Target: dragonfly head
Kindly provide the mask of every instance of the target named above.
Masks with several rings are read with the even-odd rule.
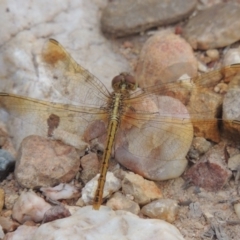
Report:
[[[121,73],[112,79],[112,87],[115,92],[119,92],[124,94],[125,93],[129,93],[130,91],[134,91],[137,87],[137,85],[134,77],[128,73],[125,72]]]

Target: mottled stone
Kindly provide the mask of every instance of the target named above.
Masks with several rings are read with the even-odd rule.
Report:
[[[177,201],[170,199],[158,199],[160,200],[156,200],[146,205],[141,209],[141,213],[151,218],[155,218],[164,220],[171,223],[175,221],[178,213],[179,207]]]
[[[110,207],[113,210],[123,210],[128,211],[132,213],[137,215],[139,213],[140,209],[139,205],[135,202],[130,199],[122,194],[123,193],[117,192],[116,192],[107,203],[106,206]]]
[[[207,9],[200,12],[195,16],[191,18],[183,29],[183,36],[191,45],[195,49],[202,49],[204,50],[214,48],[219,48],[227,46],[239,40],[240,38],[240,32],[235,29],[240,29],[240,23],[239,19],[240,11],[240,4],[229,1],[231,2],[217,4]]]
[[[174,23],[180,21],[185,18],[189,16],[194,10],[196,6],[196,1],[186,0],[173,1],[161,0],[163,1],[151,0],[146,1],[138,0],[131,0],[127,1],[123,0],[121,1],[110,1],[103,11],[101,21],[101,25],[103,32],[119,37],[144,31],[150,28]]]
[[[73,179],[79,170],[80,163],[80,159],[75,148],[64,144],[58,141],[49,140],[39,136],[29,136],[22,141],[21,147],[19,151],[18,158],[16,163],[15,174],[16,180],[23,186],[29,188],[33,188],[37,186],[50,186],[62,182],[67,182]]]
[[[184,177],[187,181],[191,182],[195,185],[203,188],[210,191],[217,191],[223,188],[227,183],[232,175],[232,172],[228,169],[225,160],[224,162],[225,156],[225,145],[223,144],[218,144],[209,150],[205,155],[201,157],[199,161],[189,169],[187,171],[184,175]]]
[[[143,205],[148,203],[153,200],[160,198],[162,198],[162,193],[161,191],[154,182],[147,180],[146,180],[142,177],[138,175],[133,173],[128,173],[130,174],[126,174],[126,175],[122,182],[122,190],[124,194],[128,194],[132,196],[133,196],[135,202],[136,202]]]

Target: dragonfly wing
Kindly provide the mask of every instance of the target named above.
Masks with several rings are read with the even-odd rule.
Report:
[[[182,101],[183,98],[186,103],[187,99],[182,95],[186,95],[192,88],[205,88],[211,90],[215,88],[218,83],[223,83],[223,82],[227,83],[231,81],[236,75],[240,74],[240,64],[235,64],[227,66],[220,69],[205,73],[195,77],[191,78],[183,79],[173,82],[155,84],[157,85],[147,87],[133,93],[132,92],[131,98],[138,97],[148,96],[149,94],[166,95],[171,96],[178,99]]]
[[[219,82],[226,81],[240,73],[240,65],[236,64],[222,69],[207,73],[195,78],[180,82],[160,84],[152,87],[145,88],[135,92],[125,101],[126,107],[118,135],[115,154],[117,159],[126,167],[133,170],[150,179],[161,180],[167,179],[178,176],[184,171],[186,164],[185,157],[191,145],[193,134],[193,125],[196,134],[203,136],[217,142],[219,141],[218,122],[219,121],[218,110],[222,103],[222,95],[213,91],[214,88]]]
[[[137,91],[131,95],[131,99],[129,104],[137,102],[141,99],[150,98],[155,102],[158,107],[162,104],[155,99],[155,95],[168,96],[173,97],[181,101],[187,107],[190,114],[192,123],[193,123],[196,136],[201,136],[216,142],[220,141],[220,134],[218,128],[218,120],[221,119],[221,111],[220,111],[223,101],[224,94],[215,91],[215,87],[220,83],[228,82],[239,74],[240,74],[240,64],[235,64],[233,65],[227,66],[219,70],[212,71],[190,79],[182,80],[178,82],[161,84],[152,87],[148,87],[142,90]],[[138,109],[138,106],[135,107]]]
[[[187,161],[185,157],[191,145],[193,134],[193,127],[187,110],[181,102],[167,96],[154,96],[155,100],[154,102],[152,98],[143,98],[143,102],[134,104],[133,101],[127,102],[132,105],[125,112],[117,137],[115,149],[115,158],[126,167],[150,179],[161,180],[169,179],[181,175],[187,165]]]
[[[11,94],[0,93],[0,106],[6,109],[10,115],[11,125],[8,121],[8,127],[10,124],[10,132],[17,139],[16,146],[18,147],[22,139],[27,136],[33,134],[38,134],[45,137],[50,136],[56,139],[64,140],[68,144],[72,145],[81,150],[86,147],[87,144],[83,142],[82,136],[88,125],[89,125],[97,119],[107,119],[107,113],[105,110],[97,108],[85,108],[77,106],[65,104],[60,104],[43,101]]]
[[[75,104],[79,104],[83,106],[102,106],[106,103],[108,98],[110,94],[104,85],[93,75],[77,63],[63,47],[60,43],[53,39],[49,39],[45,44],[43,48],[42,55],[42,61],[44,62],[45,68],[55,90],[56,90],[70,103],[74,102]]]

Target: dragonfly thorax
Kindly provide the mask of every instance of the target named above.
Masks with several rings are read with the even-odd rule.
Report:
[[[136,81],[135,80],[133,76],[128,73],[126,73],[124,72],[120,74],[113,78],[112,83],[112,87],[114,91],[115,92],[124,94],[128,94],[132,91],[134,91],[137,87]]]

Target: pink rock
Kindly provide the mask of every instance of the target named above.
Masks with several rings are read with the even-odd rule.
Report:
[[[154,117],[142,117],[132,115],[132,119],[140,118],[140,121],[135,122],[136,126],[129,126],[122,124],[121,129],[123,130],[117,134],[115,145],[115,157],[117,161],[130,170],[140,175],[152,180],[165,180],[179,177],[184,171],[187,165],[186,155],[191,145],[193,136],[193,129],[188,112],[184,105],[179,101],[173,98],[166,96],[157,96],[156,95],[146,97],[145,100],[137,104],[136,109],[148,112],[158,112],[156,119]],[[134,101],[131,105],[135,108]]]
[[[79,169],[80,161],[79,157],[76,150],[72,147],[64,144],[58,141],[49,140],[39,136],[35,136],[31,135],[33,136],[26,137],[23,141],[20,148],[16,164],[15,173],[16,180],[23,186],[29,188],[33,188],[37,186],[50,186],[60,182],[68,182],[74,178]]]
[[[122,190],[124,194],[129,194],[133,196],[135,202],[139,203],[140,204],[144,204],[148,203],[153,200],[160,198],[162,198],[162,193],[161,191],[154,182],[147,180],[146,180],[142,177],[138,175],[133,173],[128,173],[130,174],[126,174],[126,175],[122,182]]]
[[[151,86],[158,84],[173,82],[177,81],[181,76],[185,74],[192,77],[197,75],[197,62],[192,50],[189,44],[183,39],[177,35],[163,33],[165,34],[157,34],[147,40],[141,51],[139,59],[137,64],[135,76],[141,88]]]
[[[13,218],[17,220],[18,222],[23,223],[26,221],[31,220],[35,222],[41,222],[43,219],[45,212],[51,208],[51,205],[44,201],[44,199],[40,198],[38,195],[31,191],[27,192],[22,192],[20,196],[16,202],[13,208],[13,212],[12,214]]]
[[[225,153],[224,148],[226,147],[222,144],[219,144],[210,149],[200,160],[185,173],[184,178],[196,185],[210,191],[216,191],[222,189],[223,187],[229,180],[232,175],[232,173],[227,167],[226,162],[224,162],[225,157]]]
[[[63,206],[64,205],[57,205],[52,207],[48,210],[46,212],[43,219],[43,223],[49,222],[53,221],[57,219],[60,219],[71,216],[71,215],[70,211]]]

